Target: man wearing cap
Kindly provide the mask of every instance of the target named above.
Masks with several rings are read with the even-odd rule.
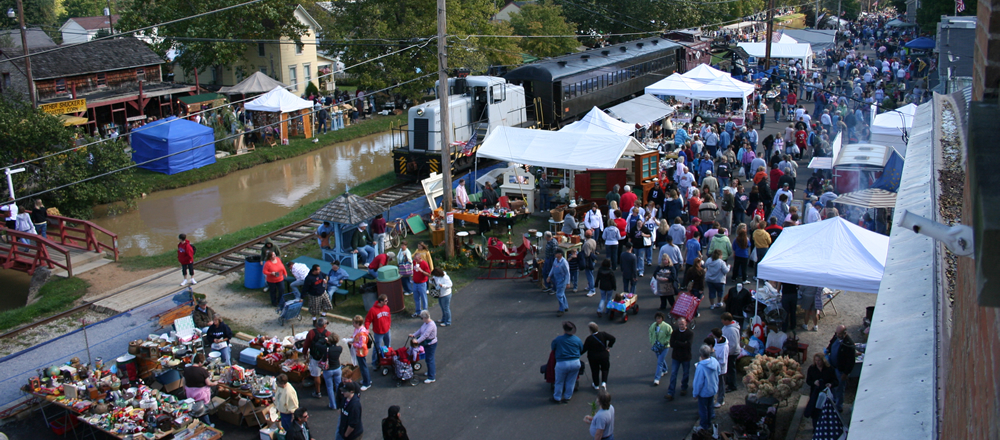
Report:
[[[357,231],[353,234],[352,241],[352,253],[358,254],[358,262],[362,267],[366,267],[370,264],[377,254],[375,249],[372,245],[373,241],[368,231],[368,225],[366,222],[362,222],[358,227]]]
[[[207,298],[199,298],[197,301],[197,305],[192,314],[192,316],[195,326],[200,329],[207,329],[213,322],[216,315],[215,311],[207,305]]]
[[[786,202],[790,207],[794,194],[790,188],[790,185],[786,182],[775,192],[772,203],[772,204],[776,208],[779,204],[780,197],[782,194],[786,195]],[[778,220],[783,221],[783,218]]]
[[[374,278],[377,278],[378,269],[388,264],[395,259],[395,252],[389,252],[388,253],[380,254],[376,256],[369,262],[368,267],[368,274]]]
[[[326,233],[328,237],[332,236],[334,232],[334,228],[330,221],[324,221],[322,225],[317,228],[315,235],[318,243],[322,246],[323,242],[322,234]]]
[[[807,204],[804,221],[803,220],[803,224],[815,223],[820,221],[820,214],[819,210],[821,207],[819,204],[817,197],[813,196]]]

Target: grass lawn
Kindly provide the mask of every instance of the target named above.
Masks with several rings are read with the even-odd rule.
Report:
[[[730,51],[722,51],[724,52],[714,53],[711,56],[711,65],[717,65],[726,59],[729,55]]]
[[[779,24],[783,27],[794,29],[801,29],[805,27],[805,14],[797,13],[799,14],[792,14],[779,17],[775,17],[775,23]]]
[[[313,143],[312,139],[298,138],[290,139],[289,145],[272,147],[260,146],[252,153],[224,158],[208,166],[174,175],[168,175],[139,168],[135,172],[144,193],[149,193],[162,190],[178,188],[218,178],[235,171],[250,168],[257,165],[293,157],[326,147],[332,144],[387,131],[392,126],[397,126],[406,121],[406,113],[401,115],[385,117],[380,116],[343,129],[318,135],[319,143]]]
[[[275,220],[209,240],[196,243],[200,257],[205,257],[222,251],[242,243],[261,236],[306,218],[312,214],[332,199],[315,201],[299,208]],[[133,256],[120,258],[120,263],[124,268],[132,270],[167,267],[176,265],[176,250],[152,256]],[[395,183],[396,179],[394,173],[387,173],[381,176],[359,185],[351,189],[354,194],[362,196],[385,188]]]
[[[41,288],[40,299],[32,305],[15,309],[0,312],[0,332],[34,321],[37,317],[54,315],[70,308],[75,301],[84,295],[89,287],[88,283],[82,279],[73,277],[69,278],[52,277],[52,279]]]

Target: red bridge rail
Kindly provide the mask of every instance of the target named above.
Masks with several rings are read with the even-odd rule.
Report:
[[[0,268],[23,271],[33,275],[36,268],[43,266],[50,268],[58,267],[66,270],[68,276],[73,277],[72,263],[70,256],[70,250],[51,239],[28,233],[20,232],[0,227],[6,239],[0,241]],[[53,258],[54,253],[62,254],[63,258],[61,261]],[[20,242],[27,239],[27,243]]]
[[[114,256],[114,261],[118,261],[119,257],[118,240],[117,234],[111,232],[89,221],[55,215],[48,215],[49,227],[47,235],[61,245],[78,249],[97,252],[110,251]],[[111,240],[111,244],[102,242],[98,234],[104,234]]]

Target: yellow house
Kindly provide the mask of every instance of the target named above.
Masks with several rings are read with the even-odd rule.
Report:
[[[294,11],[294,17],[309,29],[301,37],[301,44],[296,44],[292,38],[282,37],[279,43],[272,42],[248,44],[245,60],[242,64],[234,66],[215,66],[206,72],[199,71],[197,80],[201,86],[232,86],[240,82],[255,71],[260,71],[288,86],[293,93],[301,94],[305,92],[307,82],[311,82],[319,88],[320,84],[318,78],[320,69],[333,65],[335,61],[317,53],[317,34],[323,29],[302,6],[298,5]],[[180,65],[174,64],[175,80],[193,84],[195,80],[195,72],[186,72]],[[331,83],[329,89],[333,90],[332,75],[326,79]]]

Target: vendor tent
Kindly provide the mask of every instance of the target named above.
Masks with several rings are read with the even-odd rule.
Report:
[[[133,161],[142,168],[170,175],[216,163],[213,129],[189,120],[170,117],[147,124],[134,130],[130,134]],[[159,159],[144,165],[143,162]]]
[[[893,19],[886,23],[885,27],[913,27],[917,26],[917,25],[913,23],[909,23],[902,21],[898,19]]]
[[[918,107],[914,104],[909,104],[895,110],[876,115],[870,128],[871,132],[870,142],[876,144],[885,145],[893,147],[905,158],[906,144],[903,138],[904,130],[909,131],[913,125],[913,117]]]
[[[253,111],[276,112],[286,113],[290,112],[294,112],[305,109],[310,109],[314,106],[312,102],[298,97],[288,91],[282,86],[278,85],[270,91],[245,104],[245,109]]]
[[[689,98],[694,98],[694,95],[702,88],[704,84],[695,80],[685,77],[678,73],[674,73],[669,76],[645,88],[645,93],[648,94],[666,96],[677,96]]]
[[[706,64],[700,64],[683,74],[684,78],[692,79],[702,83],[707,83],[718,78],[731,76],[730,74],[714,68]]]
[[[905,48],[926,50],[929,49],[935,49],[936,43],[934,39],[927,37],[918,37],[904,44]]]
[[[643,152],[647,150],[633,137],[613,134],[600,134],[580,132],[552,131],[500,126],[491,131],[477,151],[479,158],[490,158],[504,161],[545,167],[577,170],[613,168],[617,165],[619,159],[627,152]]]
[[[607,112],[627,123],[634,124],[638,124],[645,127],[672,114],[674,110],[672,107],[653,95],[646,94],[609,108]]]
[[[285,85],[261,72],[257,71],[235,86],[229,87],[222,87],[218,92],[226,94],[253,94],[266,93],[278,87],[286,87]]]
[[[813,29],[786,29],[782,31],[784,35],[792,37],[800,43],[806,43],[810,44],[813,51],[816,52],[822,51],[830,48],[834,48],[836,44],[835,40],[837,31],[834,29],[825,30]],[[783,40],[779,42],[785,42]]]
[[[571,132],[597,134],[613,134],[629,136],[636,130],[635,126],[618,120],[610,116],[596,106],[582,118],[578,121],[574,122],[559,130],[562,132]]]
[[[851,192],[841,195],[834,199],[834,203],[857,206],[864,208],[895,208],[897,193],[877,188],[869,188],[863,190]]]
[[[785,228],[768,250],[767,254],[758,266],[758,278],[766,280],[808,286],[816,286],[877,294],[883,274],[888,247],[889,237],[859,227],[839,217],[819,222]]]
[[[771,58],[801,60],[805,68],[811,68],[813,53],[811,46],[807,43],[776,44],[771,43]],[[745,42],[738,44],[738,47],[743,49],[748,55],[758,58],[764,58],[766,54],[767,43],[755,43]]]

